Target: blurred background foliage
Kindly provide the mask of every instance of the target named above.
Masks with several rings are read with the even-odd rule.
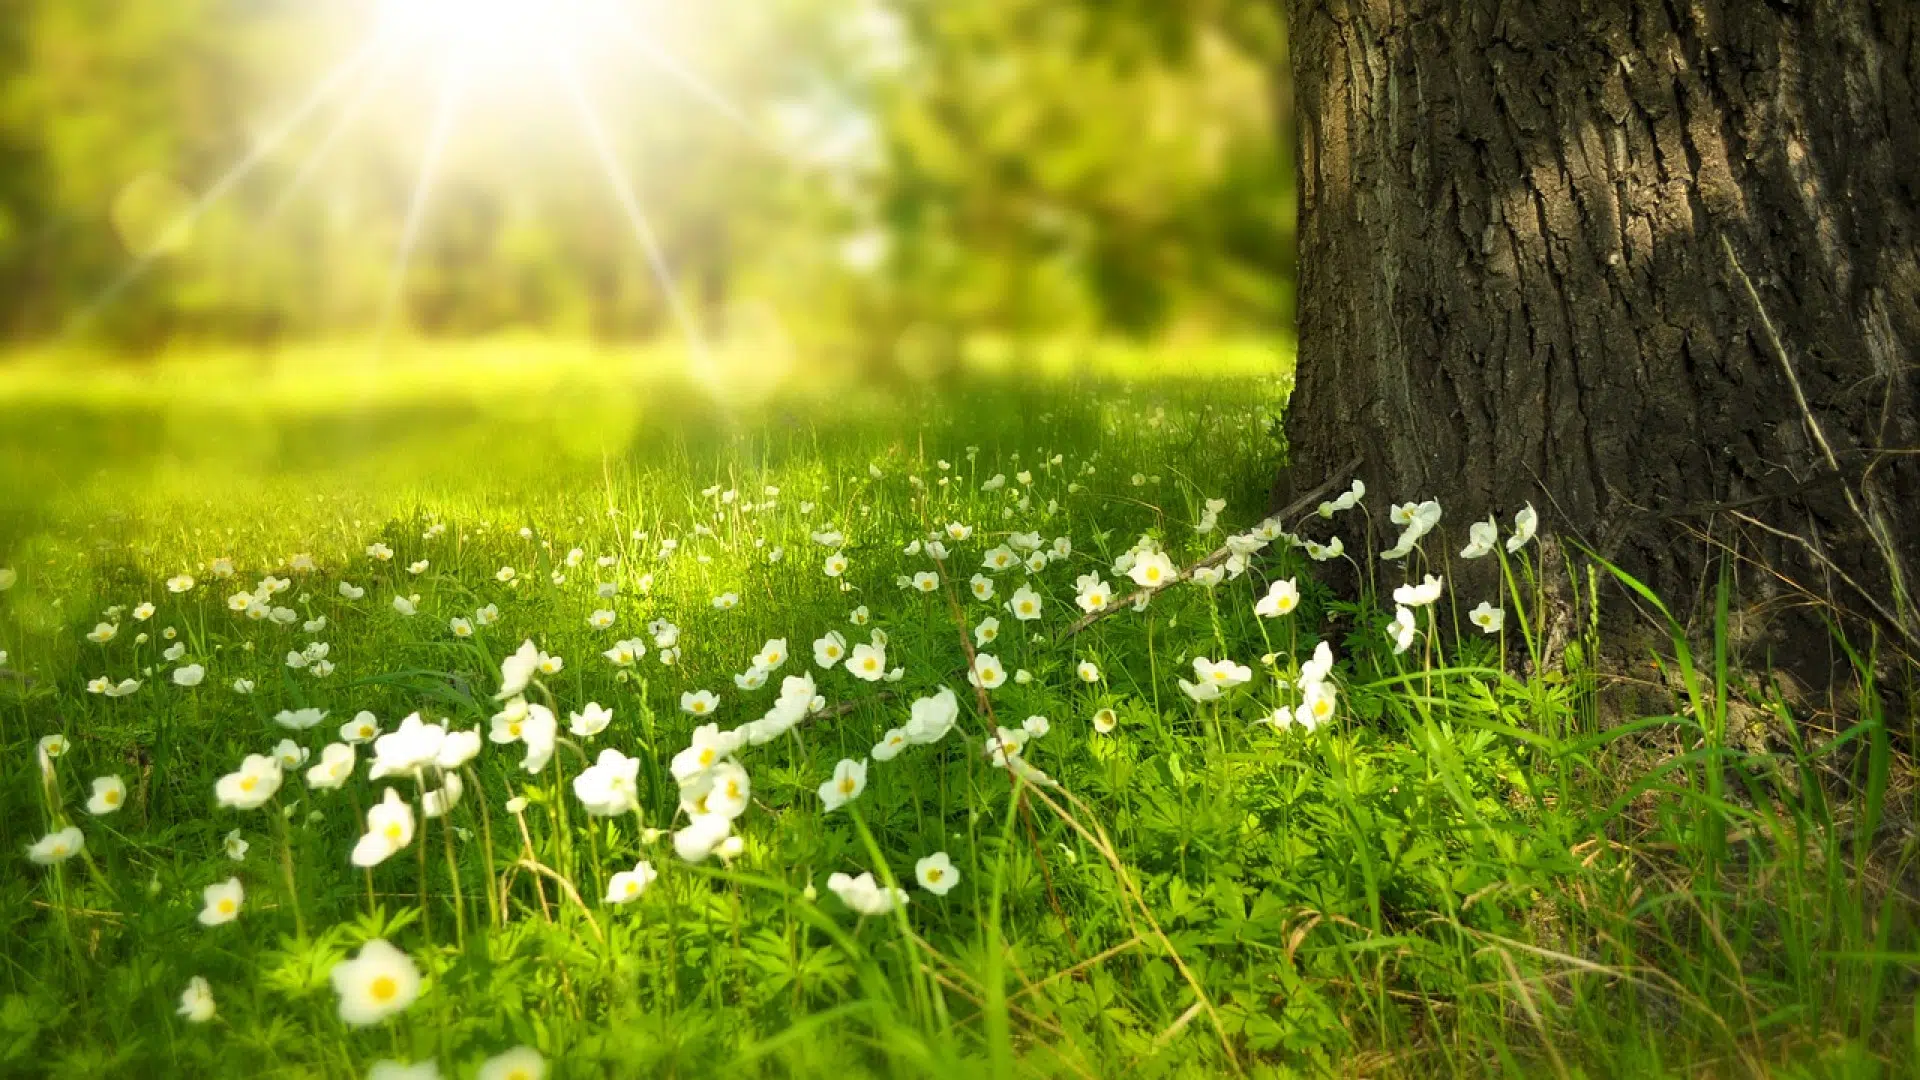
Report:
[[[86,342],[141,356],[184,345],[264,345],[402,334],[439,339],[527,333],[598,342],[645,342],[682,332],[609,178],[628,176],[689,318],[713,341],[777,337],[793,347],[874,357],[943,352],[980,336],[1019,342],[1102,336],[1260,337],[1289,325],[1293,210],[1283,35],[1271,0],[606,0],[616,18],[567,35],[475,43],[450,23],[437,40],[387,33],[397,8],[432,0],[0,0],[0,331],[16,342]],[[601,118],[610,160],[598,156],[580,99]]]

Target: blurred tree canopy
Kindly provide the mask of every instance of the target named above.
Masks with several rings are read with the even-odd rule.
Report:
[[[1252,0],[707,0],[581,0],[587,31],[480,45],[457,23],[431,38],[382,32],[407,0],[0,0],[0,330],[18,341],[83,335],[141,349],[183,339],[260,341],[384,332],[466,336],[516,329],[626,340],[676,332],[676,317],[619,191],[629,185],[690,320],[709,336],[768,326],[811,344],[888,349],[915,338],[1274,330],[1289,321],[1293,220],[1283,39],[1271,4]],[[518,0],[521,16],[561,6]]]

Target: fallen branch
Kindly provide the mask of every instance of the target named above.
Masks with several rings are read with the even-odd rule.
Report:
[[[1066,629],[1057,640],[1064,641],[1077,635],[1095,623],[1130,606],[1145,597],[1189,579],[1196,570],[1218,565],[1226,561],[1232,554],[1231,546],[1223,545],[1181,571],[1163,585],[1140,589],[1126,597],[1084,616]],[[1269,517],[1290,518],[1316,506],[1337,488],[1344,486],[1347,480],[1361,465],[1363,459],[1356,457],[1331,474],[1320,484]]]

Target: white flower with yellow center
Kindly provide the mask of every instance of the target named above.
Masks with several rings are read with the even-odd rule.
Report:
[[[1003,666],[997,658],[991,654],[977,653],[969,673],[969,680],[971,684],[990,691],[1002,685],[1006,681],[1007,675]]]
[[[1299,600],[1299,591],[1293,578],[1272,582],[1267,593],[1255,604],[1255,614],[1264,618],[1276,618],[1289,614],[1297,607]]]
[[[959,881],[960,875],[946,852],[942,851],[919,859],[916,864],[916,877],[921,887],[938,896],[945,896]]]
[[[1140,587],[1148,589],[1160,588],[1177,578],[1177,570],[1169,557],[1158,551],[1147,551],[1139,554],[1125,572]]]
[[[241,809],[253,809],[264,805],[280,788],[283,777],[281,764],[275,757],[262,755],[247,755],[239,770],[222,776],[215,784],[216,799],[220,805]]]
[[[984,602],[992,599],[995,593],[995,583],[992,578],[976,573],[970,580],[970,589],[976,599]]]
[[[690,692],[683,692],[680,699],[681,710],[695,717],[709,715],[717,708],[719,700],[711,691],[702,690]]]
[[[1469,613],[1470,621],[1488,635],[1499,634],[1504,624],[1504,611],[1491,605],[1487,601],[1483,601]]]
[[[823,669],[830,669],[838,665],[846,655],[846,638],[838,632],[830,631],[813,643],[813,651],[816,664]]]
[[[28,847],[28,858],[37,865],[47,866],[59,864],[84,850],[84,836],[77,827],[69,826],[49,833]]]
[[[1027,585],[1021,585],[1008,601],[1007,607],[1016,619],[1023,622],[1037,620],[1041,615],[1043,601],[1040,595]]]
[[[393,788],[387,788],[382,801],[369,810],[366,817],[368,829],[356,845],[351,855],[353,865],[364,868],[378,865],[407,846],[413,838],[415,823],[412,808]]]
[[[846,669],[856,677],[869,682],[877,682],[887,674],[886,655],[884,647],[869,643],[855,646],[846,663]]]
[[[203,891],[203,908],[197,918],[202,925],[210,927],[227,923],[237,919],[244,901],[244,887],[238,877],[230,877],[227,881],[207,886]]]
[[[818,793],[826,812],[832,812],[860,795],[866,786],[867,766],[865,761],[843,759],[836,764],[832,778],[818,786]]]
[[[116,812],[124,806],[126,794],[124,782],[117,776],[104,776],[92,780],[92,793],[86,805],[89,812],[97,816]]]
[[[623,904],[639,898],[658,875],[650,861],[640,860],[631,871],[620,871],[611,876],[605,902],[612,904]]]
[[[339,1014],[343,1022],[352,1027],[363,1027],[378,1023],[405,1010],[417,999],[422,980],[418,969],[407,955],[381,938],[367,941],[355,958],[337,963],[331,971],[330,979],[339,999]]]

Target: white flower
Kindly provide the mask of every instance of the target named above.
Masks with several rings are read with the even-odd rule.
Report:
[[[1299,594],[1294,578],[1271,583],[1266,595],[1256,603],[1255,611],[1258,616],[1266,618],[1276,618],[1290,613],[1298,606]]]
[[[1417,621],[1413,613],[1406,606],[1398,606],[1396,610],[1394,620],[1387,625],[1386,631],[1393,644],[1393,652],[1397,655],[1404,653],[1411,645],[1417,631]]]
[[[951,522],[945,527],[948,538],[956,542],[962,542],[968,540],[974,531],[972,527],[959,522]]]
[[[231,861],[238,862],[243,861],[250,845],[244,838],[240,830],[238,828],[231,830],[223,839],[223,849]]]
[[[1494,607],[1487,601],[1483,601],[1469,613],[1470,621],[1488,635],[1499,634],[1504,623],[1504,610]]]
[[[849,615],[849,620],[852,625],[859,626],[866,626],[870,620],[870,614],[868,609],[864,604],[855,608]]]
[[[500,613],[497,605],[491,603],[475,611],[474,622],[478,625],[484,627],[496,624],[500,618]]]
[[[861,794],[866,784],[867,762],[842,759],[835,767],[832,778],[819,786],[818,793],[826,812],[833,811]]]
[[[28,858],[36,864],[46,866],[61,863],[81,852],[84,847],[84,836],[77,827],[70,826],[49,833],[28,847]]]
[[[233,921],[238,917],[244,900],[244,888],[238,877],[230,877],[227,881],[207,886],[203,891],[204,906],[198,916],[198,921],[205,926],[215,926]]]
[[[828,886],[849,908],[863,915],[879,915],[888,913],[898,904],[906,904],[907,897],[903,890],[882,888],[876,882],[869,871],[853,878],[843,873],[836,873],[830,876]]]
[[[344,581],[338,586],[338,592],[345,600],[358,600],[365,597],[365,589]]]
[[[457,638],[463,639],[472,637],[474,632],[473,625],[466,617],[455,617],[450,620],[449,626],[451,633]]]
[[[339,962],[333,968],[330,976],[333,987],[340,997],[339,1012],[342,1021],[350,1026],[361,1027],[378,1023],[405,1010],[418,996],[422,979],[417,967],[406,954],[382,939],[374,939],[367,942],[353,959]]]
[[[1303,685],[1310,685],[1326,681],[1331,671],[1333,660],[1330,646],[1325,640],[1317,644],[1314,652],[1309,660],[1302,664],[1300,680]]]
[[[1022,723],[1022,730],[1031,738],[1039,738],[1045,736],[1050,730],[1050,721],[1044,715],[1031,715]]]
[[[1331,684],[1323,682],[1315,682],[1307,685],[1303,701],[1294,712],[1294,721],[1309,733],[1332,716],[1335,705],[1335,692]]]
[[[1092,719],[1092,723],[1096,732],[1102,734],[1110,733],[1117,727],[1118,719],[1116,711],[1111,708],[1103,708],[1096,711]]]
[[[627,813],[637,808],[637,774],[640,762],[611,747],[602,750],[595,764],[582,771],[573,781],[574,792],[590,815],[609,817]]]
[[[85,636],[91,641],[101,644],[109,643],[118,633],[118,625],[107,622],[101,622]]]
[[[1039,594],[1025,584],[1014,592],[1007,605],[1008,609],[1017,620],[1025,622],[1040,618],[1043,601]]]
[[[758,667],[750,667],[747,671],[733,676],[733,680],[737,688],[743,691],[753,691],[766,684],[767,676],[765,670]]]
[[[844,554],[836,552],[826,558],[823,565],[823,573],[830,578],[839,578],[849,567],[849,561]]]
[[[1395,604],[1410,607],[1419,607],[1431,604],[1440,598],[1444,589],[1444,579],[1428,573],[1420,585],[1402,585],[1394,590],[1393,597]]]
[[[813,651],[816,664],[823,669],[830,669],[838,665],[846,654],[846,639],[839,632],[831,631],[813,642]]]
[[[974,628],[974,638],[976,647],[983,647],[991,643],[997,638],[1000,626],[999,620],[995,617],[987,616]]]
[[[482,1064],[476,1075],[476,1080],[544,1080],[547,1075],[547,1063],[539,1052],[530,1047],[520,1046],[488,1059]]]
[[[583,711],[570,714],[570,732],[577,738],[589,738],[604,731],[613,718],[613,713],[594,702],[589,702]]]
[[[883,762],[892,761],[910,742],[905,729],[901,728],[888,729],[881,741],[871,749],[871,759]]]
[[[977,653],[968,676],[971,684],[987,690],[995,689],[1003,684],[1007,677],[1006,671],[997,658],[990,654]]]
[[[887,672],[885,648],[874,644],[862,644],[854,647],[851,655],[846,662],[846,669],[856,677],[869,682],[876,682],[884,678]]]
[[[156,610],[155,606],[149,602],[143,602],[134,608],[132,615],[135,620],[144,622],[151,619]],[[144,635],[138,640],[145,640]]]
[[[515,653],[502,660],[502,683],[500,691],[495,695],[495,700],[504,700],[521,695],[539,667],[540,651],[531,640],[526,640]]]
[[[1224,690],[1244,684],[1251,680],[1251,668],[1224,658],[1216,662],[1205,657],[1196,657],[1192,662],[1196,680],[1213,684]]]
[[[1078,590],[1076,602],[1081,609],[1089,614],[1105,610],[1112,600],[1112,587],[1096,574],[1089,574],[1082,577],[1077,584]]]
[[[256,685],[254,681],[246,678],[240,678],[233,680],[232,689],[236,694],[245,695],[249,695],[254,692]]]
[[[1190,682],[1181,678],[1179,685],[1184,693],[1195,702],[1208,702],[1216,700],[1221,696],[1222,688],[1220,684],[1210,681]]]
[[[115,812],[124,806],[126,790],[124,783],[119,776],[104,776],[92,780],[92,794],[86,805],[89,812],[95,815],[103,815]]]
[[[177,1013],[190,1023],[201,1024],[209,1021],[215,1016],[216,1006],[209,984],[204,977],[194,975],[181,995]]]
[[[63,734],[56,733],[42,737],[37,744],[38,751],[45,759],[57,759],[65,755],[71,749],[71,744]]]
[[[646,643],[639,638],[617,641],[611,648],[601,654],[616,667],[629,667],[646,654],[647,648]]]
[[[309,787],[318,790],[332,790],[340,788],[351,776],[355,766],[356,756],[352,746],[341,743],[332,743],[323,748],[319,762],[307,770],[306,779]]]
[[[1143,588],[1158,588],[1172,581],[1178,574],[1173,562],[1163,553],[1152,550],[1139,554],[1125,572],[1135,583]]]
[[[374,805],[366,814],[368,830],[361,838],[351,853],[351,862],[356,866],[364,868],[375,866],[406,847],[412,841],[415,825],[412,808],[395,790],[389,787],[385,791],[382,801]]]
[[[704,814],[691,817],[688,824],[674,834],[673,841],[676,854],[685,861],[692,863],[702,862],[731,836],[731,820],[719,814]]]
[[[731,592],[725,592],[713,598],[711,602],[713,608],[722,611],[731,610],[737,606],[739,602],[738,594]]]
[[[941,851],[919,859],[916,864],[916,877],[921,887],[938,896],[944,896],[959,882],[960,873],[953,865],[947,853]]]
[[[281,763],[276,758],[262,755],[247,755],[239,770],[222,776],[215,784],[216,799],[220,805],[241,809],[253,809],[263,805],[277,793],[283,778]]]
[[[984,602],[992,599],[995,593],[995,584],[993,579],[983,574],[976,573],[971,578],[969,584],[972,593],[976,599]]]
[[[1335,536],[1328,544],[1324,546],[1312,541],[1305,541],[1304,545],[1310,558],[1318,562],[1326,562],[1341,557],[1344,553],[1344,543],[1341,537]]]
[[[643,860],[637,862],[632,870],[616,872],[611,878],[605,902],[613,904],[624,904],[640,897],[658,875],[650,862]]]
[[[918,698],[911,704],[909,720],[902,730],[910,742],[921,745],[938,742],[951,730],[958,717],[958,700],[950,688],[942,687],[933,696]]]
[[[682,692],[679,705],[683,711],[694,716],[706,716],[718,707],[718,697],[709,691]]]
[[[403,719],[397,729],[376,739],[373,746],[375,759],[369,773],[369,779],[378,780],[390,775],[411,775],[435,763],[447,734],[443,725],[425,723],[417,712]]]
[[[404,617],[411,617],[417,613],[417,599],[409,596],[396,595],[392,598],[391,605],[394,611]]]
[[[939,588],[939,578],[936,573],[929,571],[920,571],[913,575],[910,582],[912,588],[925,593],[929,593]]]
[[[356,745],[370,741],[379,735],[378,718],[370,711],[362,710],[351,720],[341,726],[339,730],[339,737],[349,744]]]
[[[1538,524],[1538,515],[1529,502],[1516,515],[1514,522],[1514,533],[1507,539],[1506,548],[1509,553],[1515,553],[1534,538]]]
[[[298,745],[290,739],[282,739],[274,749],[274,755],[280,762],[283,769],[296,769],[306,761],[309,753],[305,748]]]
[[[617,617],[614,611],[603,609],[592,611],[588,618],[588,625],[594,629],[606,629],[611,627],[615,624]]]
[[[477,756],[482,747],[482,738],[477,728],[447,732],[442,740],[434,763],[441,771],[450,771],[460,768]]]
[[[766,673],[774,672],[784,665],[788,657],[788,644],[785,638],[768,640],[753,658],[752,665]]]
[[[204,666],[197,664],[191,664],[175,669],[172,675],[172,681],[177,685],[184,688],[196,687],[203,682],[206,674]]]
[[[1081,681],[1091,684],[1099,681],[1102,677],[1099,666],[1094,662],[1089,660],[1080,662],[1076,667],[1076,675]]]
[[[1469,543],[1460,553],[1460,557],[1468,560],[1481,558],[1492,552],[1498,539],[1496,521],[1491,517],[1485,521],[1473,523],[1469,529]]]

